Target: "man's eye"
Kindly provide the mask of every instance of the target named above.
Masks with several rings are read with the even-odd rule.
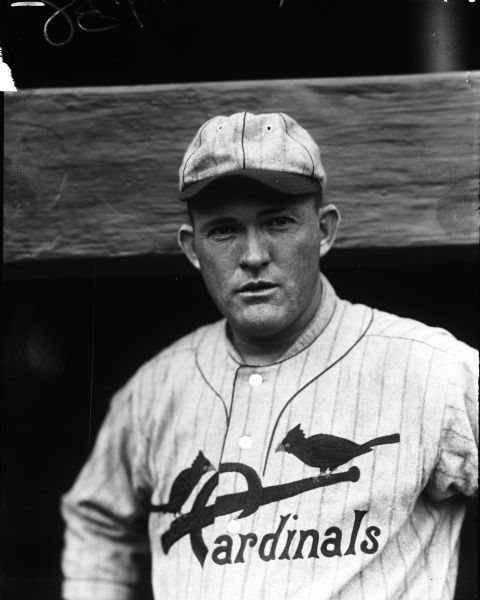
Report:
[[[225,225],[226,226],[218,226],[213,228],[209,231],[209,235],[215,237],[226,237],[231,235],[235,233],[234,227]]]
[[[280,217],[276,217],[269,220],[268,225],[269,227],[280,228],[284,228],[289,226],[293,221],[290,217],[282,216],[278,216]]]

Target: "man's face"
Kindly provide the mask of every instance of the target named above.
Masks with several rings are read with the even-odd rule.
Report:
[[[294,198],[268,192],[262,188],[253,187],[228,191],[228,196],[218,192],[191,205],[194,229],[192,241],[197,264],[201,271],[210,295],[237,335],[248,337],[260,337],[276,335],[307,324],[318,306],[321,291],[319,268],[321,233],[318,209],[313,198]]]

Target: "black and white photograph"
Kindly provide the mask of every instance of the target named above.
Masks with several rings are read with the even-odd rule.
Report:
[[[3,93],[3,215],[0,590],[1,600],[478,600],[478,530],[480,131],[480,0],[6,0],[0,24],[0,89]]]

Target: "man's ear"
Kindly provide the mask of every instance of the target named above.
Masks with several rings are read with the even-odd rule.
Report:
[[[181,249],[191,263],[196,269],[200,269],[200,265],[198,259],[195,249],[194,235],[194,231],[192,225],[184,223],[186,224],[182,224],[178,231],[177,238],[178,243]]]
[[[340,213],[334,204],[329,204],[318,209],[320,227],[322,235],[320,245],[320,258],[326,255],[334,243],[341,219]]]

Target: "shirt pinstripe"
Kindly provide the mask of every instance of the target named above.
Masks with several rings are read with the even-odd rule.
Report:
[[[114,398],[92,454],[71,491],[63,497],[62,510],[67,524],[63,562],[65,599],[119,600],[136,598],[145,576],[145,558],[152,555],[152,581],[156,599],[316,599],[451,599],[455,585],[459,533],[466,506],[452,497],[457,493],[471,497],[477,489],[477,353],[445,331],[338,299],[324,276],[321,308],[308,328],[279,362],[268,366],[244,365],[226,337],[224,320],[202,328],[173,344],[144,366]],[[149,508],[167,503],[171,487],[179,473],[190,467],[200,450],[217,471],[220,464],[236,464],[232,472],[222,472],[205,503],[219,506],[224,495],[249,501],[250,485],[241,465],[254,469],[263,489],[262,502],[244,516],[237,505],[231,514],[217,514],[211,525],[193,528],[164,551],[162,536],[180,522],[185,523],[213,472],[202,474],[182,506],[183,517]],[[361,443],[398,432],[401,441],[379,446],[337,468],[331,478],[316,478],[319,472],[292,454],[273,450],[298,423],[308,437],[322,432]],[[359,470],[359,480],[335,481],[336,475],[355,465]],[[273,495],[293,484],[296,493],[266,502],[267,487]],[[202,565],[195,550],[199,544],[198,531],[208,552]],[[229,534],[228,522],[236,517],[241,532]],[[315,489],[301,489],[305,481],[328,483]],[[243,435],[251,438],[252,446],[243,450],[238,444]],[[261,385],[250,385],[251,374],[261,375]]]

